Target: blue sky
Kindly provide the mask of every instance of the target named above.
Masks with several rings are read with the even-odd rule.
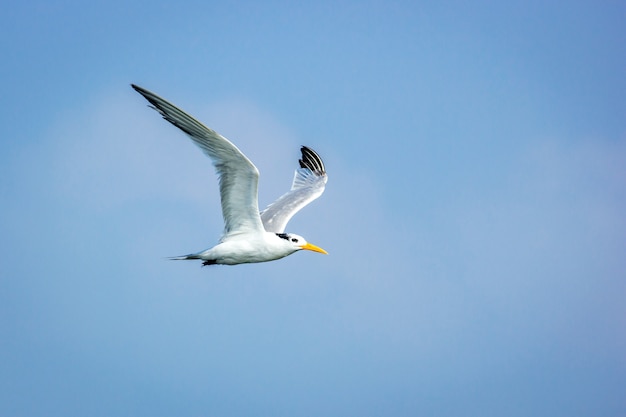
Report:
[[[618,416],[626,415],[626,220],[626,33],[621,2],[318,2],[301,5],[288,2],[44,2],[26,1],[6,7],[0,18],[2,125],[0,247],[0,414],[16,416],[217,416],[271,415]],[[292,220],[287,229],[330,251],[328,256],[302,252],[269,264],[201,268],[199,262],[167,262],[166,258],[213,246],[222,230],[216,179],[209,162],[182,133],[165,123],[128,84],[136,83],[174,102],[235,142],[261,170],[260,201],[264,206],[288,189],[302,143],[320,152],[330,173],[326,193]]]

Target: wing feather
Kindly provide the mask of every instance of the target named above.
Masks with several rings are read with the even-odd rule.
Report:
[[[258,184],[259,172],[252,162],[233,144],[226,138],[209,128],[205,126],[190,115],[157,95],[141,87],[131,84],[132,87],[151,103],[152,107],[161,114],[163,118],[186,133],[193,141],[212,161],[216,169],[219,179],[222,213],[225,225],[224,231],[225,235],[246,231],[264,231],[258,209]]]
[[[323,162],[317,153],[304,145],[301,149],[302,157],[299,161],[300,168],[295,171],[294,179],[292,185],[291,190],[280,197],[266,208],[261,214],[261,219],[266,231],[271,232],[280,233],[284,232],[286,226],[289,221],[298,211],[317,198],[324,192],[327,176]]]

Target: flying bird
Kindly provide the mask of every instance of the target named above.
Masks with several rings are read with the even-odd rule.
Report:
[[[301,236],[285,232],[285,227],[294,214],[323,193],[327,179],[326,171],[322,160],[316,152],[305,146],[301,146],[302,157],[299,161],[300,168],[296,169],[291,189],[260,213],[258,206],[258,189],[259,171],[251,161],[229,140],[201,123],[187,113],[155,94],[132,83],[132,88],[142,95],[163,118],[186,133],[193,141],[212,161],[218,175],[224,230],[219,242],[213,247],[197,253],[171,258],[177,260],[203,260],[203,265],[255,263],[276,260],[300,250],[308,250],[326,254],[326,251],[308,242]]]

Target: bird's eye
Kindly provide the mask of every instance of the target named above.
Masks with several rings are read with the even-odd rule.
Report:
[[[298,241],[298,239],[294,238],[292,238],[291,241],[295,243],[299,242]]]

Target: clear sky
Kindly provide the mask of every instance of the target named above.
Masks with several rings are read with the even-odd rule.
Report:
[[[6,4],[0,16],[1,133],[0,174],[0,416],[626,416],[626,6],[620,1],[267,2],[25,1]],[[277,262],[233,267],[201,267],[199,262],[172,262],[165,258],[206,249],[216,243],[222,228],[216,177],[208,159],[182,134],[150,109],[129,84],[139,84],[175,103],[233,141],[261,170],[260,201],[263,207],[289,188],[302,144],[322,154],[330,177],[325,194],[293,218],[287,229],[328,250],[330,256],[300,252]]]

